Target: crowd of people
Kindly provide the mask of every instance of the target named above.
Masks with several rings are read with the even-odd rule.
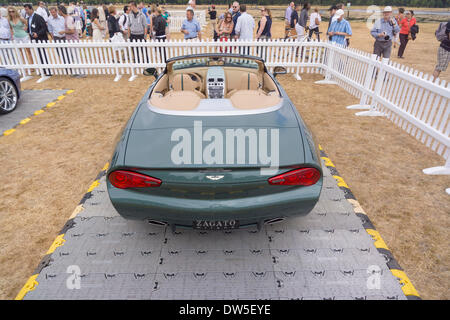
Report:
[[[115,41],[152,39],[162,41],[170,38],[170,13],[158,4],[145,4],[132,1],[119,13],[114,6],[102,4],[96,7],[89,8],[82,2],[63,4],[48,8],[44,2],[39,2],[35,11],[32,5],[27,4],[19,11],[12,6],[0,8],[0,42],[14,41],[24,43],[33,40],[41,41],[52,40],[59,41],[68,40],[76,41],[82,38],[90,38],[96,41],[106,40]],[[214,4],[209,7],[208,12],[212,26],[212,36],[215,41],[228,41],[232,39],[249,40],[260,40],[271,39],[273,20],[271,10],[263,6],[259,8],[260,16],[257,23],[252,15],[247,12],[247,6],[236,1],[219,15]],[[374,38],[374,54],[384,58],[391,58],[392,50],[398,46],[397,57],[403,60],[408,42],[416,39],[419,29],[413,10],[398,9],[398,14],[394,16],[392,7],[386,6],[382,13],[382,17],[376,20],[369,34]],[[318,8],[312,9],[311,3],[296,4],[292,1],[285,10],[285,39],[290,38],[300,41],[309,41],[314,38],[321,41],[322,17]],[[345,47],[349,46],[352,33],[350,22],[345,18],[344,3],[339,3],[328,8],[330,16],[325,37],[330,41]],[[183,22],[180,30],[186,40],[202,39],[202,28],[194,13],[196,6],[195,0],[189,0],[186,10],[186,18]],[[442,38],[438,56],[438,65],[435,73],[447,70],[450,54],[447,31]]]
[[[260,17],[257,25],[255,24],[255,20],[252,15],[247,12],[247,6],[236,1],[228,6],[228,9],[217,17],[217,12],[213,4],[208,11],[208,13],[212,22],[212,36],[214,40],[227,41],[232,39],[251,40],[255,39],[255,25],[256,27],[256,39],[262,40],[272,38],[271,30],[272,26],[272,15],[270,9],[265,7],[260,7]]]
[[[374,26],[371,31],[371,35],[375,38],[374,53],[381,57],[390,58],[393,45],[395,47],[399,44],[398,53],[398,58],[403,59],[405,50],[409,39],[415,40],[418,32],[419,31],[416,19],[412,10],[406,12],[404,8],[398,8],[398,15],[394,17],[392,7],[386,6],[383,11],[383,17],[375,22]]]
[[[413,10],[406,11],[403,7],[398,9],[398,13],[394,18],[392,6],[386,6],[383,10],[381,18],[376,20],[369,34],[375,39],[373,53],[380,57],[390,59],[393,46],[395,49],[398,45],[397,57],[403,60],[408,41],[416,39],[419,29]],[[310,40],[314,34],[320,42],[320,33],[319,28],[321,21],[321,17],[318,9],[316,8],[310,13],[311,9],[311,5],[307,2],[301,6],[291,1],[285,12],[285,38],[292,37],[293,30],[295,30],[295,36],[298,41]],[[349,22],[344,17],[345,14],[343,2],[329,7],[330,17],[326,33],[330,42],[331,41],[346,47],[350,45],[350,39],[352,35],[352,30]],[[438,61],[435,70],[433,74],[435,79],[439,76],[441,72],[447,70],[450,60],[450,42],[449,38],[450,22],[446,23],[441,23],[436,33],[436,37],[441,42],[438,50]]]
[[[115,6],[102,4],[97,7],[89,7],[82,2],[71,2],[67,5],[63,4],[48,8],[44,2],[39,2],[35,11],[31,4],[25,4],[23,8],[19,10],[12,6],[0,8],[0,41],[30,42],[32,40],[78,40],[83,38],[92,39],[98,41],[110,39],[112,41],[120,41],[128,39],[141,39],[143,34],[144,38],[154,39],[169,38],[169,31],[170,15],[168,11],[156,4],[145,6],[143,2],[138,3],[131,2],[123,7],[123,11],[119,13]],[[31,28],[36,29],[31,33]],[[143,31],[139,28],[141,24]]]

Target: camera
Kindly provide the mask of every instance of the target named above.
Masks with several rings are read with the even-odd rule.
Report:
[[[390,36],[388,35],[387,35],[383,38],[387,41],[391,40],[390,39]]]

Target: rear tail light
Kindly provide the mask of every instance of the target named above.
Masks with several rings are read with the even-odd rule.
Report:
[[[162,181],[159,179],[148,176],[138,173],[130,171],[120,170],[110,172],[109,176],[109,180],[113,186],[121,189],[132,188],[158,187],[161,185]]]
[[[310,186],[315,184],[319,180],[321,176],[320,171],[314,168],[303,168],[290,171],[283,174],[272,177],[268,179],[269,184],[274,185],[293,185]]]

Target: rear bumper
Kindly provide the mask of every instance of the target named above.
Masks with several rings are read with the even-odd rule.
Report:
[[[170,197],[165,197],[139,193],[132,190],[117,189],[108,183],[108,193],[113,205],[120,215],[127,219],[143,220],[150,219],[177,226],[192,227],[193,220],[206,220],[210,221],[234,219],[239,220],[242,227],[256,224],[268,219],[279,218],[287,218],[293,216],[308,214],[318,202],[322,186],[322,178],[318,183],[313,186],[289,189],[285,191],[268,195],[253,197],[213,200],[205,200]]]

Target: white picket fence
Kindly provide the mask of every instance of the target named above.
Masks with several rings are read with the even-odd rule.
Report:
[[[181,28],[183,21],[186,20],[186,11],[178,10],[169,10],[170,17],[168,18],[170,19],[169,26],[169,31],[172,32],[179,32]],[[194,12],[194,16],[195,18],[199,23],[202,28],[206,26],[207,22],[206,21],[206,14],[205,10],[195,10]]]
[[[444,166],[425,169],[422,171],[427,174],[450,174],[450,84],[443,80],[437,79],[433,81],[432,76],[386,59],[380,61],[376,56],[357,50],[345,48],[330,44],[326,44],[328,48],[325,66],[325,80],[318,81],[318,83],[339,85],[356,97],[360,98],[360,104],[348,106],[347,109],[366,109],[367,111],[357,112],[357,116],[385,116],[397,125],[443,157],[446,161]]]
[[[180,16],[176,16],[172,17],[171,15],[169,25],[169,31],[172,32],[179,32],[181,29],[183,21],[187,18]]]
[[[243,41],[217,42],[209,40],[197,41],[174,40],[163,42],[158,41],[122,42],[93,42],[89,40],[82,41],[24,43],[19,44],[13,42],[0,44],[0,65],[18,70],[25,79],[35,74],[41,76],[40,82],[46,79],[45,74],[49,73],[54,75],[91,74],[114,74],[116,82],[124,75],[130,75],[130,81],[134,80],[145,68],[154,67],[160,70],[165,67],[165,60],[172,57],[202,53],[236,53],[253,55],[262,57],[269,68],[282,65],[286,67],[300,79],[300,72],[320,72],[323,67],[326,48],[319,42],[302,43],[291,40]],[[32,56],[32,63],[28,58],[27,51]],[[299,54],[303,50],[305,55]]]
[[[204,10],[194,10],[194,15],[195,19],[199,22],[201,26],[203,26],[207,24],[206,19],[206,11]],[[174,18],[181,18],[186,19],[186,11],[180,10],[168,10],[171,19]]]
[[[379,60],[373,55],[353,49],[345,48],[326,42],[300,42],[289,40],[245,41],[216,42],[211,40],[195,41],[174,40],[165,42],[152,41],[144,42],[96,42],[86,41],[58,43],[54,42],[21,44],[13,43],[0,43],[0,65],[6,67],[18,70],[25,80],[35,74],[42,77],[37,81],[46,80],[45,72],[58,75],[77,74],[106,74],[115,75],[116,82],[124,75],[129,75],[132,82],[147,67],[154,67],[160,70],[165,67],[165,58],[202,53],[217,53],[222,52],[246,54],[262,57],[269,69],[282,65],[300,81],[300,73],[317,73],[325,75],[325,79],[317,82],[324,84],[337,84],[361,100],[360,104],[348,108],[368,110],[356,114],[363,116],[385,116],[443,157],[446,161],[444,166],[423,170],[428,174],[450,174],[450,86],[444,81],[437,80],[433,82],[429,76],[388,60]],[[27,51],[32,55],[33,63],[28,60]]]
[[[169,32],[179,32],[181,29],[183,21],[186,20],[186,11],[177,10],[173,11],[174,10],[169,10],[170,17],[169,18]],[[203,29],[207,24],[206,19],[206,14],[205,10],[196,10],[194,14],[197,21],[199,21],[200,25]],[[119,12],[119,16],[123,14],[123,11],[117,11]]]

